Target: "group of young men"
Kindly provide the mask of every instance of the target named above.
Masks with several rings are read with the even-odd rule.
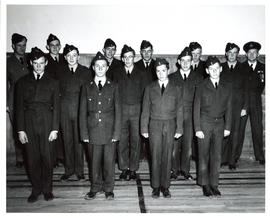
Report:
[[[225,50],[226,62],[222,64],[216,56],[209,56],[206,62],[200,60],[202,48],[199,43],[193,42],[180,53],[177,59],[178,70],[170,74],[169,62],[163,58],[153,59],[153,46],[149,41],[143,40],[140,49],[142,59],[135,63],[135,50],[125,44],[121,51],[121,61],[115,58],[116,45],[113,40],[107,39],[101,52],[97,53],[88,68],[79,64],[79,49],[73,45],[66,44],[63,50],[63,55],[59,53],[61,45],[57,36],[50,34],[47,41],[48,54],[44,54],[38,47],[32,48],[28,66],[25,53],[27,40],[25,36],[15,33],[12,36],[12,47],[14,52],[7,60],[7,108],[14,128],[16,143],[16,165],[20,168],[25,160],[32,187],[32,192],[27,202],[35,202],[42,192],[45,200],[53,200],[52,183],[53,167],[64,161],[65,172],[60,179],[67,182],[73,174],[80,180],[84,179],[84,151],[89,162],[91,189],[85,196],[86,200],[94,199],[96,195],[105,192],[106,199],[114,199],[115,163],[116,159],[121,172],[119,180],[136,180],[139,167],[141,149],[150,151],[150,172],[153,198],[158,198],[161,192],[166,199],[170,197],[170,180],[182,175],[188,180],[193,180],[190,170],[190,162],[192,158],[198,162],[197,173],[197,183],[202,186],[204,196],[221,196],[218,186],[220,166],[228,164],[230,169],[235,169],[242,150],[247,118],[250,117],[255,158],[261,165],[265,163],[263,147],[262,104],[261,97],[265,83],[265,65],[257,61],[261,45],[256,42],[248,42],[243,46],[248,60],[241,64],[237,59],[240,49],[235,43],[227,43]],[[22,150],[27,153],[24,160]]]

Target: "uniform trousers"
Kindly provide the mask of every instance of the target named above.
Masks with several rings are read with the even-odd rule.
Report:
[[[249,97],[250,102],[249,103],[248,115],[241,118],[240,125],[239,141],[239,145],[236,151],[234,156],[237,161],[240,157],[242,151],[245,135],[245,130],[248,117],[250,117],[250,121],[251,127],[253,146],[255,158],[257,160],[265,160],[264,156],[263,145],[263,135],[262,114],[262,106],[261,95],[257,94],[253,94],[251,93]]]
[[[203,186],[204,185],[218,186],[220,168],[221,160],[221,153],[222,143],[224,136],[224,119],[213,120],[214,121],[209,121],[201,120],[201,128],[204,134],[204,139],[198,139],[198,177],[198,184]]]
[[[124,105],[126,104],[122,105],[122,120],[121,135],[120,140],[118,146],[118,158],[119,166],[120,170],[126,170],[128,169],[132,171],[136,171],[139,169],[140,147],[139,123],[140,117],[141,106],[140,104],[132,105]]]
[[[183,132],[183,136],[180,139],[174,140],[174,146],[172,154],[172,169],[174,172],[178,172],[180,170],[186,173],[189,173],[190,169],[190,163],[192,147],[193,139],[193,127],[192,108],[187,106],[184,110]]]
[[[110,143],[103,145],[99,145],[89,144],[88,146],[88,150],[92,152],[88,153],[92,156],[88,159],[91,159],[91,168],[92,176],[91,191],[94,192],[102,191],[109,192],[113,192],[115,180],[114,178],[115,176],[115,151],[116,143],[114,142],[115,143],[110,142]]]
[[[151,157],[151,184],[152,188],[157,188],[161,187],[165,188],[169,188],[170,184],[171,164],[172,160],[172,153],[174,140],[174,136],[176,128],[176,123],[175,119],[165,120],[157,120],[151,119],[149,126],[149,137]]]
[[[83,175],[84,171],[84,156],[82,144],[79,141],[79,136],[78,117],[76,116],[70,116],[67,110],[67,113],[63,112],[61,114],[61,128],[63,137],[65,156],[65,174],[68,175],[76,174],[77,175]]]
[[[36,195],[40,194],[41,192],[46,193],[52,192],[52,186],[53,164],[53,158],[52,149],[53,142],[49,142],[48,140],[51,129],[51,124],[52,116],[51,112],[41,109],[36,110],[25,110],[25,129],[28,139],[28,143],[25,144],[26,153],[27,159],[27,167],[29,175],[32,185],[32,193]]]

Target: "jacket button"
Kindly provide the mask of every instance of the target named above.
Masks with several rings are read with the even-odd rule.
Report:
[[[98,111],[98,113],[101,113],[101,111]]]
[[[101,93],[98,94],[101,95]]]
[[[97,120],[100,122],[101,122],[101,119]]]
[[[102,102],[98,102],[99,106],[101,103]]]

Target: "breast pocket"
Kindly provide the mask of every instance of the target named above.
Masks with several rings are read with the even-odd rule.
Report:
[[[174,110],[176,107],[176,97],[174,96],[167,96],[166,99],[166,106],[168,109],[169,110]]]
[[[92,97],[94,96],[88,96],[87,101],[88,106],[88,110],[89,112],[94,111],[96,111],[96,103],[97,103],[95,98]]]

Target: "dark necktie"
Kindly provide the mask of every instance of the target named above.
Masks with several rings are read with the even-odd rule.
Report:
[[[150,67],[149,66],[149,62],[145,62],[146,64],[146,68]]]
[[[74,73],[74,72],[73,68],[70,68],[70,69],[72,73],[73,75]]]
[[[18,59],[20,59],[20,63],[23,65],[24,65],[24,61],[22,57],[20,58]]]
[[[40,79],[40,75],[38,73],[37,76],[36,81],[38,82]]]
[[[184,75],[184,80],[185,82],[187,78],[185,72]]]
[[[194,67],[194,71],[197,70],[197,65],[195,63]]]
[[[162,96],[165,90],[165,87],[163,83],[162,85],[161,90],[161,94]]]
[[[98,86],[100,92],[102,89],[101,79],[100,81],[99,79]]]
[[[250,67],[253,72],[253,64],[251,64]]]
[[[56,56],[55,59],[54,59],[57,64],[58,62],[58,60]]]
[[[131,73],[130,75],[129,69],[127,72],[127,76],[130,77]]]
[[[233,69],[233,65],[231,65],[230,70],[232,72],[234,68]]]
[[[218,86],[217,82],[215,82],[215,83],[215,87],[217,90]]]

